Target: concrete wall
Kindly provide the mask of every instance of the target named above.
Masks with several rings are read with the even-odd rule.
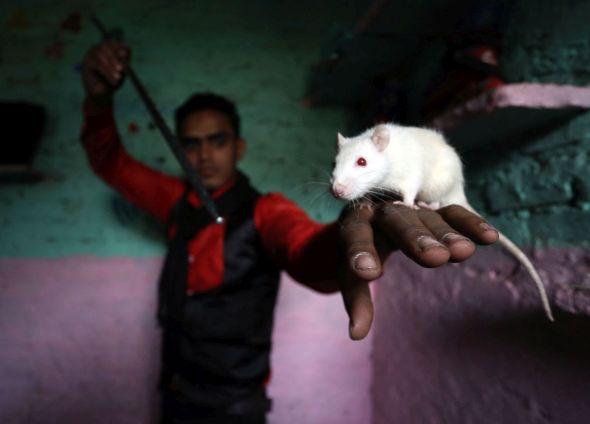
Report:
[[[586,337],[590,322],[590,202],[588,187],[590,158],[590,112],[556,123],[539,122],[539,131],[510,143],[499,139],[492,149],[475,150],[466,155],[468,196],[492,223],[525,247],[546,282],[556,316],[556,323],[550,323],[543,314],[539,299],[531,280],[515,261],[496,248],[480,248],[476,257],[465,264],[451,265],[438,270],[424,270],[397,255],[388,262],[386,276],[377,283],[377,309],[374,342],[373,401],[374,423],[382,424],[411,422],[428,423],[581,423],[590,421],[587,399],[590,368],[587,363],[590,346]],[[581,1],[556,2],[523,0],[514,2],[504,40],[501,61],[507,82],[531,81],[588,85],[590,81],[587,58],[590,53],[587,25],[590,20],[590,3]]]
[[[175,108],[194,91],[213,90],[236,100],[243,119],[244,135],[249,145],[242,167],[261,191],[281,191],[307,208],[314,217],[326,221],[336,216],[340,206],[323,193],[332,157],[337,129],[343,126],[345,112],[337,110],[310,110],[301,105],[307,68],[319,57],[319,40],[333,24],[351,15],[350,7],[343,4],[303,2],[297,6],[279,2],[203,1],[180,3],[155,0],[120,2],[39,1],[29,5],[10,0],[0,6],[3,39],[0,90],[3,100],[26,100],[39,103],[47,108],[48,123],[40,150],[34,164],[36,169],[47,174],[48,180],[32,186],[2,186],[0,194],[4,232],[1,236],[0,256],[57,256],[81,253],[104,255],[153,255],[162,253],[161,239],[134,214],[120,204],[113,193],[90,172],[78,141],[82,92],[78,66],[86,49],[101,38],[85,14],[80,21],[80,30],[76,33],[76,15],[94,11],[108,26],[121,29],[124,38],[134,50],[134,65],[164,116],[170,123]],[[116,97],[116,110],[120,131],[130,152],[146,163],[177,174],[179,169],[131,85],[126,83]],[[308,14],[305,7],[313,4],[314,14]]]
[[[156,415],[157,330],[153,324],[153,289],[163,250],[161,229],[97,180],[89,170],[78,142],[81,94],[79,63],[84,50],[99,37],[86,18],[75,15],[93,9],[109,26],[119,27],[134,50],[134,65],[167,118],[188,93],[213,89],[238,101],[249,149],[242,167],[260,189],[285,192],[321,221],[333,219],[340,207],[321,194],[332,154],[334,133],[348,121],[344,111],[301,107],[306,70],[318,57],[319,43],[335,25],[351,21],[360,10],[355,2],[198,1],[194,2],[139,1],[113,2],[37,1],[34,5],[8,0],[0,5],[1,44],[0,91],[5,100],[32,100],[48,108],[48,123],[34,167],[48,176],[36,185],[5,185],[0,187],[0,421],[9,423],[86,422],[150,422]],[[513,261],[495,248],[481,249],[472,262],[427,271],[396,254],[387,265],[387,276],[376,283],[377,312],[373,339],[359,345],[346,340],[346,322],[339,296],[322,297],[284,280],[277,310],[271,393],[276,397],[271,422],[356,423],[377,422],[534,422],[587,423],[588,341],[590,249],[589,187],[590,115],[586,113],[497,148],[466,155],[469,198],[491,221],[528,250],[547,282],[557,319],[554,325],[545,321],[533,283]],[[589,84],[587,25],[590,20],[588,1],[557,2],[521,0],[513,3],[501,61],[506,80]],[[117,98],[116,111],[124,141],[131,153],[149,164],[176,174],[178,170],[130,85],[124,86]]]
[[[0,420],[3,424],[100,423],[124,424],[133,423],[156,423],[159,401],[156,388],[159,369],[159,332],[155,318],[157,277],[161,262],[159,258],[100,258],[93,256],[70,256],[62,258],[27,259],[0,259]],[[320,296],[284,277],[281,282],[273,340],[272,375],[269,391],[274,406],[268,420],[272,424],[297,422],[329,424],[370,422],[370,338],[360,343],[353,343],[348,339],[346,315],[339,296]]]
[[[470,196],[492,222],[504,230],[518,242],[531,246],[590,246],[590,170],[590,114],[585,113],[555,122],[540,121],[536,133],[524,135],[508,142],[500,140],[490,149],[475,151],[467,156],[468,187]],[[508,82],[531,82],[586,85],[590,84],[590,74],[587,63],[590,52],[586,23],[590,17],[590,4],[585,1],[554,2],[546,1],[539,2],[519,1],[513,4],[506,33],[503,38],[500,62],[503,78]]]
[[[353,16],[350,2],[198,1],[194,2],[144,1],[48,1],[24,2],[9,0],[0,4],[0,29],[3,41],[0,53],[0,96],[5,100],[32,101],[47,107],[48,123],[33,167],[47,178],[34,185],[2,185],[0,193],[0,423],[146,423],[155,421],[157,406],[155,383],[158,365],[158,334],[154,319],[155,284],[164,247],[161,229],[102,183],[90,171],[78,140],[82,94],[78,65],[86,49],[100,38],[85,14],[93,10],[108,26],[119,27],[133,51],[133,65],[169,122],[175,107],[194,91],[213,90],[237,101],[249,150],[241,167],[262,191],[281,191],[301,204],[314,217],[325,222],[334,218],[341,207],[323,194],[333,151],[336,131],[344,125],[344,111],[306,109],[301,104],[306,73],[319,54],[319,41],[332,25]],[[276,403],[270,422],[369,422],[370,412],[368,397],[370,343],[356,344],[347,341],[347,319],[339,296],[319,296],[286,280],[283,285],[277,309],[273,367],[275,376],[270,388]],[[131,86],[127,83],[117,95],[115,106],[120,132],[129,151],[144,162],[174,174],[179,170]]]

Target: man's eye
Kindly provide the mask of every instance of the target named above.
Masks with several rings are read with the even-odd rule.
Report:
[[[224,146],[229,141],[229,137],[228,135],[224,133],[220,133],[210,137],[208,140],[210,142],[216,147],[220,148]]]
[[[185,139],[186,140],[182,140],[182,147],[185,149],[190,149],[188,150],[197,149],[200,145],[200,141],[197,140]]]
[[[220,148],[225,146],[228,140],[226,137],[222,137],[224,138],[220,138],[213,140],[212,139],[212,143],[217,147]]]

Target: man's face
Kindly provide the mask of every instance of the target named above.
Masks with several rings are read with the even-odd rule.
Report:
[[[214,110],[201,110],[189,114],[182,123],[178,131],[178,135],[188,159],[199,175],[205,187],[209,190],[215,190],[223,185],[235,175],[237,161],[242,158],[245,151],[245,143],[243,139],[237,138],[229,120],[225,114]]]

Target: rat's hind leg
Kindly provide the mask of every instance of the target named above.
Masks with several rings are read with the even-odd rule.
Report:
[[[429,202],[419,201],[417,203],[418,207],[427,209],[435,211],[439,209],[441,206],[441,202],[437,201],[428,203]]]
[[[454,204],[470,208],[463,188],[462,185],[457,185],[448,193],[441,199],[441,208],[449,205]]]

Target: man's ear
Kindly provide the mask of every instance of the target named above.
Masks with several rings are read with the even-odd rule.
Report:
[[[237,142],[237,160],[241,160],[245,154],[246,150],[246,142],[243,138],[239,138],[236,142]]]

